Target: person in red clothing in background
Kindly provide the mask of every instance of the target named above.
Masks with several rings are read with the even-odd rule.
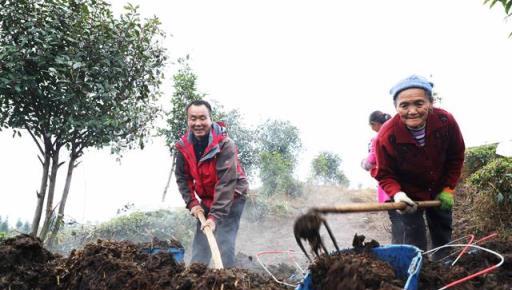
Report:
[[[193,216],[198,217],[199,211],[206,215],[207,221],[202,228],[198,219],[192,247],[191,263],[196,262],[208,265],[212,257],[206,235],[200,231],[205,227],[210,227],[214,232],[219,248],[224,267],[233,267],[235,262],[235,243],[248,189],[248,182],[237,156],[237,149],[233,140],[228,137],[225,127],[220,123],[211,122],[211,105],[202,99],[190,103],[186,108],[188,130],[182,138],[176,143],[177,153],[175,172],[178,188],[188,208]]]
[[[459,179],[464,159],[465,144],[459,127],[453,116],[448,112],[442,109],[433,107],[432,84],[424,77],[413,75],[395,84],[390,91],[393,99],[397,114],[382,127],[375,141],[377,165],[372,169],[372,173],[386,193],[397,202],[405,202],[408,206],[402,213],[405,235],[405,243],[414,245],[425,251],[427,247],[426,228],[424,214],[426,217],[433,248],[443,245],[451,241],[452,229],[452,207],[454,202],[453,191]],[[441,208],[417,209],[415,201],[433,200],[437,199],[441,201]],[[442,257],[446,251],[437,251],[432,258],[436,260]]]

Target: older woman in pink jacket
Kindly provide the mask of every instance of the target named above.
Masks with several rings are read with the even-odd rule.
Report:
[[[391,222],[392,238],[392,244],[400,244],[404,243],[404,231],[402,221],[400,215],[394,210],[387,211]],[[369,124],[372,130],[378,133],[383,124],[388,120],[391,119],[391,115],[379,111],[375,111],[370,114],[369,120]],[[367,157],[362,160],[361,166],[367,171],[369,171],[376,166],[377,161],[375,151],[375,138],[372,138],[369,147],[369,153]],[[382,188],[383,187],[377,186],[377,200],[381,203],[391,201],[390,197],[387,194]]]

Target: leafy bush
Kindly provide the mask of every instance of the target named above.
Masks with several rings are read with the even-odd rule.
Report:
[[[507,234],[511,234],[512,224],[512,159],[508,158],[499,158],[492,161],[470,176],[467,181],[469,188],[473,206],[471,212],[473,216],[473,220],[479,228],[485,231],[492,230],[499,230]]]
[[[174,212],[166,210],[157,210],[159,211],[145,212],[137,211],[125,216],[117,217],[107,222],[102,224],[95,230],[94,235],[98,237],[122,240],[130,240],[136,242],[144,242],[153,236],[161,239],[165,239],[171,236],[178,238],[181,242],[187,242],[182,239],[190,240],[191,230],[195,224],[194,220],[189,215],[187,211],[180,211]]]
[[[151,241],[153,237],[163,240],[171,238],[177,239],[184,245],[188,245],[195,230],[195,221],[186,210],[173,211],[165,210],[159,210],[147,212],[138,211],[129,214],[113,218],[111,220],[96,226],[92,225],[82,225],[66,226],[60,234],[58,238],[59,242],[53,250],[64,253],[79,247],[84,243],[94,242],[97,239],[129,240],[138,243]]]
[[[343,172],[340,168],[342,161],[341,157],[335,153],[327,152],[320,152],[312,161],[311,165],[313,178],[323,184],[340,185],[346,187],[349,185],[349,181]]]
[[[466,151],[462,177],[466,178],[470,176],[481,168],[483,167],[491,161],[497,158],[501,157],[495,154],[496,150],[497,144],[489,144],[491,145],[486,145],[468,148]]]
[[[282,196],[273,196],[271,197],[263,195],[249,194],[247,200],[243,216],[243,218],[252,221],[258,221],[268,216],[280,216],[287,215],[291,210],[288,202],[286,198]]]

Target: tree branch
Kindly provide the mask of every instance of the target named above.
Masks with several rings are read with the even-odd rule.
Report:
[[[35,142],[39,150],[42,155],[45,155],[45,153],[42,147],[41,146],[41,145],[34,134],[29,130],[27,125],[25,123],[25,128],[29,133],[32,138]]]

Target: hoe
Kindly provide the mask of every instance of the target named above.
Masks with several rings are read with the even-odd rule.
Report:
[[[334,236],[323,215],[330,213],[343,213],[366,212],[396,210],[404,210],[407,204],[395,202],[396,203],[367,203],[345,204],[331,206],[311,208],[308,212],[296,219],[294,226],[294,235],[299,246],[309,260],[311,261],[311,257],[309,256],[302,243],[302,239],[308,241],[312,252],[318,257],[322,249],[327,255],[328,251],[324,244],[320,235],[320,228],[323,223],[337,251],[340,250]],[[417,202],[418,208],[423,208],[440,207],[440,201],[423,201]]]

